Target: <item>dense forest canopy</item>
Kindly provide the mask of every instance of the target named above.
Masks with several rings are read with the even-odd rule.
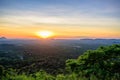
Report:
[[[97,48],[99,49],[93,50],[89,50],[84,53],[77,59],[70,59],[66,61],[66,68],[65,73],[57,74],[58,75],[53,75],[49,74],[42,70],[36,72],[32,74],[22,73],[19,74],[15,69],[8,69],[6,70],[1,64],[0,69],[0,76],[1,80],[120,80],[120,44],[115,44],[117,45],[108,46],[102,47],[104,46]]]
[[[104,79],[106,80],[107,78],[112,79],[114,76],[116,79],[120,79],[120,45],[112,45],[114,46],[105,47],[101,47],[95,50],[89,50],[87,51],[77,59],[75,59],[67,60],[66,65],[67,63],[67,68],[70,68],[71,71],[76,73],[80,75],[86,76],[87,77],[91,77],[89,76],[94,75],[98,78],[103,80]]]
[[[24,39],[3,39],[1,40],[0,41],[0,65],[4,66],[5,69],[11,68],[16,69],[18,73],[21,73],[26,72],[29,74],[31,74],[42,69],[46,71],[47,73],[54,74],[54,75],[60,73],[66,73],[64,72],[65,66],[65,61],[69,59],[75,59],[82,54],[87,50],[94,50],[100,46],[105,46],[113,44],[119,44],[120,42],[120,40],[118,39],[90,39],[70,40],[59,40],[61,39],[55,40],[44,40]]]

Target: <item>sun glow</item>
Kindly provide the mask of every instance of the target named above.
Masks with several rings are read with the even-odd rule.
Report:
[[[37,35],[41,37],[42,38],[49,38],[53,36],[53,32],[49,31],[40,31],[36,33],[38,34]]]

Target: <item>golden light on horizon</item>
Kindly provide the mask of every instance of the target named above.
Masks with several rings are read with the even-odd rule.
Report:
[[[48,38],[49,38],[53,36],[54,35],[53,32],[49,31],[39,31],[38,33],[37,31],[37,36],[41,37],[39,38],[45,38],[43,39]]]

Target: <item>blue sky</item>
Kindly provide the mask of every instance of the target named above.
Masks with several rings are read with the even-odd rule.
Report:
[[[72,12],[74,15],[74,13],[78,13],[78,17],[79,16],[79,12],[83,13],[84,14],[88,14],[92,16],[92,15],[103,16],[113,17],[118,18],[120,13],[120,0],[0,0],[0,10],[4,10],[5,11],[10,10],[10,12],[13,11],[17,10],[18,12],[18,10],[23,11],[37,11],[42,12],[49,15],[51,14],[52,15],[59,15],[57,16],[61,15],[66,16],[64,15],[71,14],[72,16]],[[61,12],[62,14],[59,13]],[[48,14],[47,12],[48,10]]]

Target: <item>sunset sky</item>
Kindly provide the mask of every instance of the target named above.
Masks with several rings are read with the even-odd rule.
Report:
[[[8,38],[39,38],[39,36],[35,33],[46,30],[54,33],[53,39],[54,38],[120,38],[120,0],[0,0],[0,37],[3,36],[7,37]]]

